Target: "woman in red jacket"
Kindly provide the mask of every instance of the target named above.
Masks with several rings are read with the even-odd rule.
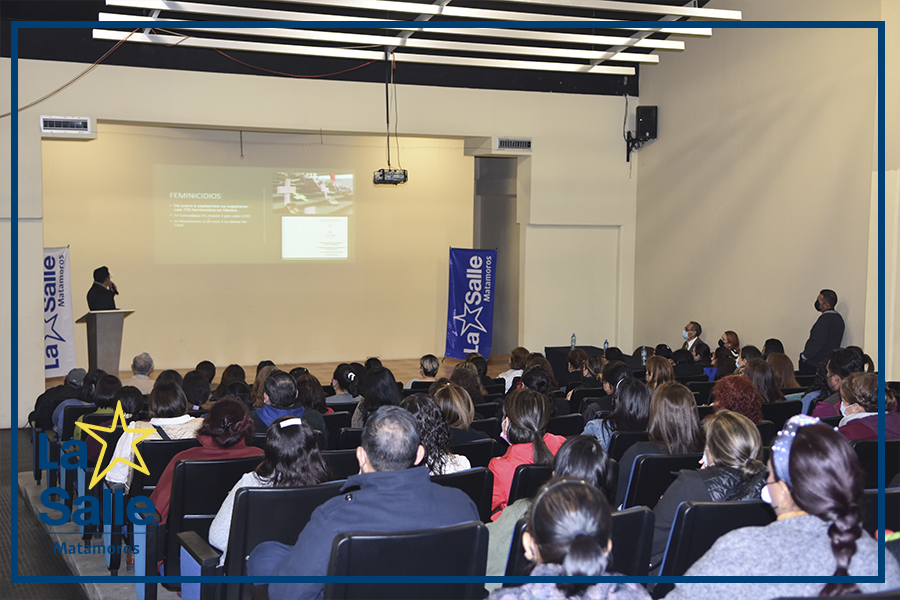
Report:
[[[565,441],[565,437],[547,433],[551,409],[545,397],[537,391],[526,389],[520,389],[511,393],[505,401],[502,425],[502,436],[511,444],[505,454],[490,461],[489,468],[493,473],[494,477],[492,507],[493,512],[492,520],[496,520],[507,505],[512,481],[516,468],[523,464],[533,464],[550,465],[558,449]]]

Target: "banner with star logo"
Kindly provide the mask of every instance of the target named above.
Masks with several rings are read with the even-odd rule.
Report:
[[[468,353],[476,352],[487,358],[491,349],[494,300],[494,275],[496,271],[497,254],[495,250],[482,250],[450,248],[448,302],[447,336],[445,356],[463,360]]]
[[[42,281],[43,315],[45,326],[44,347],[45,378],[66,376],[70,370],[76,367],[73,315],[72,311],[69,260],[69,247],[44,248],[42,265]]]

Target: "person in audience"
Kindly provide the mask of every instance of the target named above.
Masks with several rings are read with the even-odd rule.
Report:
[[[628,364],[625,358],[624,354],[620,349],[616,347],[610,346],[604,350],[604,354],[603,357],[604,361],[604,365],[614,362],[623,362],[626,364]]]
[[[411,413],[416,419],[421,443],[425,451],[425,455],[422,463],[427,467],[431,475],[438,475],[454,473],[472,468],[467,456],[450,453],[448,447],[451,437],[450,429],[446,422],[440,409],[428,395],[420,392],[407,397],[401,402],[400,406]]]
[[[152,390],[153,386],[153,382],[149,377],[154,368],[154,363],[152,358],[148,353],[144,352],[134,357],[131,366],[133,376],[121,382],[123,386],[134,386],[141,390],[142,394],[149,394]]]
[[[371,371],[376,368],[380,368],[384,366],[383,365],[379,358],[375,357],[370,357],[366,359],[364,366],[367,373]]]
[[[276,367],[276,365],[273,361],[265,359],[267,360],[262,360],[257,364],[256,371],[257,375],[264,367]]]
[[[115,411],[116,405],[115,397],[117,392],[123,387],[121,382],[118,377],[111,375],[104,375],[97,383],[95,387],[93,397],[91,402],[96,408],[93,414],[98,415],[106,414],[113,415]],[[76,425],[73,435],[73,439],[81,440],[90,436],[84,433],[84,430]],[[76,418],[76,423],[84,423],[84,414]]]
[[[421,357],[419,372],[420,378],[414,378],[409,380],[404,387],[407,389],[411,389],[413,382],[434,382],[440,366],[440,362],[438,358],[430,353]]]
[[[74,397],[64,399],[58,402],[52,412],[51,417],[53,430],[58,434],[62,434],[64,410],[66,406],[75,405],[82,406],[88,404],[92,404],[97,384],[107,373],[100,369],[95,369],[84,376],[82,380],[81,385]]]
[[[474,406],[466,390],[460,386],[448,380],[438,380],[429,390],[429,395],[439,408],[450,429],[450,444],[470,442],[490,438],[489,434],[470,428],[474,418]]]
[[[86,370],[79,368],[72,368],[65,378],[63,384],[45,390],[35,401],[35,407],[28,417],[29,422],[36,428],[50,431],[53,427],[53,414],[58,405],[66,400],[77,400],[84,379],[86,375]]]
[[[503,378],[506,382],[505,389],[505,393],[509,392],[514,379],[521,376],[525,366],[529,353],[527,349],[523,347],[517,347],[512,350],[509,361],[510,369],[499,374],[499,377]]]
[[[727,349],[731,355],[732,361],[736,360],[739,356],[741,347],[739,337],[736,332],[730,330],[724,332],[718,343],[718,347],[723,347]]]
[[[697,453],[702,451],[704,444],[704,438],[693,393],[685,386],[676,382],[669,382],[656,389],[651,396],[648,426],[648,441],[636,443],[627,449],[620,462],[617,487],[616,506],[621,506],[625,499],[632,468],[637,457],[645,454],[674,455]]]
[[[713,352],[712,365],[715,369],[714,380],[718,380],[734,373],[736,369],[735,360],[731,354],[730,350],[724,347],[719,347]]]
[[[331,410],[327,408],[324,391],[318,378],[308,373],[295,379],[297,387],[297,400],[296,405],[305,409],[302,417],[312,429],[321,432],[323,447],[327,448],[329,433],[324,420],[323,415]]]
[[[149,397],[149,421],[135,421],[132,426],[137,429],[146,428],[155,428],[156,432],[144,439],[186,439],[195,437],[203,422],[201,418],[194,418],[187,414],[188,409],[187,400],[180,386],[172,382],[160,382],[158,378],[155,386]],[[130,485],[131,467],[120,461],[113,466],[106,476],[106,481],[115,486],[123,486],[127,489]],[[133,462],[133,441],[140,434],[125,432],[118,440],[112,459],[121,457]]]
[[[602,389],[602,382],[601,378],[603,366],[603,357],[599,355],[595,355],[586,357],[583,367],[580,382],[575,386],[570,388],[566,395],[566,399],[571,401],[575,390],[581,388],[587,388],[597,390]],[[570,409],[579,407],[572,407],[570,403]],[[601,393],[597,392],[598,396]]]
[[[800,356],[798,368],[801,374],[810,375],[815,373],[819,364],[827,359],[831,351],[841,346],[845,326],[843,318],[835,309],[838,300],[837,295],[832,289],[822,289],[819,294],[815,303],[816,311],[821,313],[812,327],[808,339]]]
[[[488,361],[480,355],[478,355],[466,360],[466,361],[474,366],[479,377],[483,387],[486,387],[493,384],[493,379],[489,377],[487,373],[488,369]]]
[[[216,369],[215,364],[208,360],[203,360],[196,365],[195,370],[199,371],[207,377],[208,382],[212,387],[212,383],[215,378],[216,374]]]
[[[154,382],[154,387],[163,383],[174,383],[180,387],[183,385],[183,377],[177,370],[171,369],[163,370]]]
[[[235,380],[224,387],[225,393],[224,395],[236,397],[243,402],[250,412],[254,409],[251,398],[251,391],[250,387],[245,381]]]
[[[692,356],[698,356],[697,362],[701,364],[708,364],[710,359],[710,350],[708,345],[699,338],[702,333],[702,328],[699,323],[692,321],[685,326],[683,333],[684,342],[681,349],[688,351]]]
[[[776,577],[805,577],[813,579],[831,576],[874,577],[878,574],[878,545],[863,529],[863,472],[855,453],[845,438],[815,418],[799,415],[790,418],[773,445],[766,484],[762,493],[763,500],[771,504],[778,518],[767,526],[740,528],[720,537],[706,553],[687,570],[685,580],[666,596],[667,600],[716,600],[727,598],[754,600],[789,597],[833,596],[876,592],[900,587],[900,568],[895,558],[888,553],[885,557],[884,583],[820,582],[783,582]],[[742,578],[741,582],[690,583],[689,578],[724,574]],[[765,578],[757,583],[746,581],[756,577]]]
[[[464,388],[467,392],[472,400],[473,404],[480,404],[484,402],[484,395],[486,392],[474,367],[471,363],[462,362],[456,366],[450,376],[450,380]]]
[[[712,403],[715,412],[725,409],[740,413],[755,423],[763,420],[762,407],[763,399],[759,391],[747,377],[742,375],[732,375],[719,380],[712,389],[711,394],[714,399]]]
[[[599,399],[602,400],[607,396],[613,396],[620,381],[632,377],[632,369],[628,364],[621,361],[607,362],[601,373],[602,387],[605,395]],[[596,414],[600,409],[600,402],[591,402],[579,408],[586,422],[593,420]]]
[[[264,542],[255,548],[248,558],[248,574],[253,577],[286,575],[297,576],[324,576],[327,572],[333,540],[339,534],[345,532],[389,532],[428,529],[465,523],[479,520],[478,511],[473,501],[460,490],[432,483],[427,468],[421,465],[425,451],[421,444],[414,416],[397,406],[383,406],[371,414],[365,425],[361,445],[356,451],[361,473],[348,478],[343,493],[318,507],[293,546],[272,542]],[[322,596],[324,583],[318,582],[274,583],[268,585],[268,597],[272,600],[314,599]]]
[[[333,378],[331,384],[336,394],[326,398],[326,404],[356,402],[360,402],[359,389],[359,385],[362,380],[354,370],[350,364],[342,363],[336,368],[333,374]]]
[[[603,494],[595,487],[579,479],[554,479],[540,490],[528,512],[527,527],[522,540],[525,557],[535,563],[531,576],[560,578],[573,576],[598,577],[606,574],[612,549],[612,519],[610,506]],[[562,580],[557,582],[527,583],[523,586],[497,589],[491,593],[488,600],[564,600],[580,598],[587,599],[645,600],[652,598],[641,584],[616,581],[595,583]]]
[[[166,523],[168,514],[175,466],[182,460],[214,460],[242,458],[262,455],[264,450],[248,444],[253,440],[255,428],[246,408],[239,400],[225,396],[216,402],[204,418],[201,426],[197,431],[197,436],[200,446],[186,449],[175,455],[164,470],[150,498],[160,516],[160,523]]]
[[[550,363],[544,355],[540,353],[532,353],[527,360],[525,367],[526,371],[530,367],[536,365],[542,366],[550,376],[549,386],[549,390],[551,393],[560,389],[560,387],[555,377],[552,365]]]
[[[532,365],[525,370],[521,378],[521,386],[525,388],[534,390],[544,396],[551,410],[551,416],[564,415],[570,413],[570,406],[568,401],[564,398],[555,398],[551,396],[551,382],[552,378],[551,374],[547,372],[545,368],[539,365]]]
[[[601,444],[604,449],[608,450],[611,437],[615,431],[630,432],[639,432],[647,430],[649,416],[651,392],[643,383],[636,379],[628,377],[619,381],[614,392],[614,402],[612,412],[605,418],[597,418],[588,422],[583,430],[583,435],[593,435]]]
[[[582,377],[586,362],[588,357],[586,352],[580,348],[575,348],[568,353],[567,360],[567,364],[568,380],[565,389],[567,395],[574,389],[578,387],[582,384]]]
[[[592,436],[582,435],[570,438],[561,446],[554,459],[552,477],[558,478],[567,477],[582,480],[600,490],[610,503],[615,497],[613,470],[608,454]],[[532,503],[532,498],[521,498],[506,508],[498,519],[487,524],[489,534],[488,557],[486,576],[501,576],[505,574],[505,569],[510,551],[510,545],[515,526],[519,519],[525,517]],[[485,584],[488,591],[498,588],[501,584]]]
[[[673,363],[674,361],[673,371],[676,378],[697,376],[703,374],[704,365],[695,361],[691,351],[680,349],[673,352]]]
[[[665,358],[671,361],[673,353],[672,349],[666,344],[658,344],[655,348],[654,355],[660,357]]]
[[[139,389],[133,386],[123,386],[116,392],[112,403],[114,408],[118,403],[122,404],[123,415],[127,422],[140,419],[147,418],[143,413],[144,401],[143,395]],[[102,447],[101,443],[91,435],[84,435],[84,441],[86,445],[89,464],[95,464],[99,458]],[[95,432],[106,440],[110,440],[111,433],[97,431]],[[110,419],[100,424],[101,427],[110,427],[113,422],[112,415]],[[111,453],[114,449],[110,447],[106,452]],[[109,460],[109,454],[105,457]]]
[[[857,373],[849,374],[842,382],[840,390],[841,402],[840,412],[844,416],[840,422],[838,431],[849,440],[878,439],[879,435],[878,377],[873,373]],[[900,439],[900,416],[897,412],[896,396],[893,390],[886,388],[885,403],[886,408],[884,434],[886,439]]]
[[[660,385],[670,381],[674,381],[674,372],[672,364],[669,360],[658,356],[652,356],[647,360],[646,367],[646,380],[647,386],[651,391],[656,389]]]
[[[306,367],[299,366],[292,368],[288,373],[296,380],[301,376],[309,373],[309,371]]]
[[[231,364],[224,369],[219,384],[213,394],[213,398],[217,400],[224,395],[226,387],[233,381],[241,381],[246,383],[246,375],[244,369],[239,365],[235,364]]]
[[[276,369],[259,384],[262,394],[262,406],[251,413],[251,417],[256,433],[266,433],[269,427],[276,419],[287,416],[310,419],[306,409],[298,402],[298,393],[296,381],[287,373]],[[263,367],[260,373],[265,372],[270,367]],[[317,428],[313,423],[309,423],[312,428]],[[325,427],[321,421],[318,426]],[[318,420],[322,421],[320,414]]]
[[[386,367],[378,366],[368,371],[363,381],[362,392],[362,399],[356,408],[351,418],[351,426],[355,428],[362,428],[370,415],[381,406],[391,405],[398,406],[403,399],[392,372]]]
[[[736,369],[735,374],[741,375],[745,373],[748,362],[754,359],[761,359],[762,355],[758,348],[752,345],[747,345],[740,348],[739,355],[735,363]]]
[[[254,409],[262,408],[264,404],[265,382],[268,377],[273,373],[278,370],[276,366],[264,365],[256,372],[255,380],[251,390],[251,399]]]
[[[864,372],[865,364],[864,357],[862,353],[850,348],[843,348],[835,351],[828,359],[826,363],[825,382],[830,395],[824,397],[820,395],[811,415],[818,417],[828,417],[840,415],[840,389],[843,379],[856,372]]]
[[[767,474],[765,466],[759,459],[762,443],[758,428],[745,416],[723,409],[703,421],[706,443],[699,469],[681,470],[677,478],[668,488],[653,509],[656,518],[651,556],[652,569],[658,568],[662,560],[672,525],[681,502],[719,502],[758,499]]]
[[[750,380],[759,392],[762,397],[763,403],[781,402],[785,401],[784,395],[776,384],[773,371],[770,365],[764,360],[760,358],[756,358],[749,361],[745,370],[745,374]]]
[[[202,373],[195,370],[187,373],[184,377],[182,388],[186,396],[190,410],[209,410],[214,403],[210,401],[210,386],[206,376]]]
[[[224,565],[228,543],[235,497],[238,491],[243,488],[286,488],[310,486],[331,480],[331,470],[319,449],[317,435],[301,418],[291,417],[280,417],[274,421],[267,431],[263,462],[255,470],[244,475],[232,488],[216,515],[209,529],[209,544],[223,552],[219,562]]]
[[[773,353],[779,353],[784,354],[784,348],[783,344],[779,339],[775,338],[768,338],[764,343],[762,350],[763,358],[767,360],[769,356]]]
[[[867,354],[865,354],[862,348],[858,346],[851,345],[846,348],[857,352],[860,356],[861,354],[864,365],[864,372],[868,373],[872,373],[876,372],[875,366],[873,361],[871,357]]]
[[[773,352],[769,353],[765,359],[772,369],[775,384],[779,389],[796,388],[801,387],[795,377],[793,364],[790,358],[785,354],[781,352]]]
[[[502,424],[502,436],[511,444],[503,456],[491,459],[488,466],[494,476],[492,500],[492,520],[496,520],[507,505],[511,485],[516,467],[523,464],[550,465],[557,451],[565,440],[563,436],[546,433],[550,418],[550,408],[544,396],[534,390],[520,389],[513,392],[508,396],[504,404]]]

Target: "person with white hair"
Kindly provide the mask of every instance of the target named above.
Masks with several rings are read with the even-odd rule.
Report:
[[[124,386],[133,386],[138,388],[143,394],[147,395],[152,391],[154,383],[149,377],[154,369],[154,361],[148,353],[144,352],[133,358],[131,368],[134,376],[122,382]]]

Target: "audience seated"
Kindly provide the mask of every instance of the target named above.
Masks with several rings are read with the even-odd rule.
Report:
[[[773,351],[769,353],[765,359],[772,369],[776,387],[780,389],[795,388],[801,387],[795,378],[794,371],[794,366],[792,360],[785,353]]]
[[[606,396],[613,396],[619,382],[632,376],[632,371],[630,367],[627,363],[620,361],[613,361],[605,364],[601,373],[602,388]],[[592,402],[579,408],[586,422],[592,420],[600,407],[599,402]]]
[[[411,413],[416,420],[421,444],[425,451],[425,455],[422,463],[428,468],[430,475],[439,475],[453,473],[472,468],[467,456],[449,453],[448,447],[451,437],[450,428],[444,419],[439,407],[425,393],[418,393],[409,396],[401,402],[400,406]]]
[[[762,358],[762,354],[757,347],[750,345],[746,345],[740,349],[736,364],[737,369],[736,369],[735,374],[744,374],[748,362],[753,359]]]
[[[326,404],[353,402],[360,402],[359,387],[362,380],[350,364],[342,363],[334,371],[331,384],[336,394],[326,398]]]
[[[262,365],[257,371],[253,385],[251,389],[251,400],[254,409],[259,409],[264,406],[265,382],[270,375],[278,370],[277,367],[270,365]]]
[[[712,359],[712,366],[714,370],[712,381],[721,379],[734,373],[736,369],[735,359],[731,354],[730,350],[724,347],[719,347],[713,352]]]
[[[195,370],[187,373],[184,377],[182,388],[186,396],[190,410],[209,410],[215,402],[210,402],[210,386],[206,376],[202,373]]]
[[[487,393],[479,377],[475,366],[467,362],[461,362],[455,366],[453,372],[451,373],[450,380],[464,388],[469,395],[473,404],[479,404],[484,401],[483,396]]]
[[[494,482],[492,498],[492,520],[499,518],[508,501],[512,481],[516,467],[523,464],[551,464],[554,456],[564,441],[564,437],[546,433],[550,418],[550,408],[544,396],[534,390],[522,389],[514,391],[508,396],[504,405],[504,417],[502,421],[502,436],[511,444],[503,456],[493,458],[488,465],[494,476]]]
[[[62,431],[64,410],[66,406],[93,404],[93,398],[97,384],[107,373],[99,368],[88,373],[83,377],[80,389],[74,397],[64,399],[58,402],[52,412],[52,418],[51,416],[53,430],[59,435]]]
[[[674,365],[673,370],[675,378],[688,377],[692,377],[703,374],[704,365],[695,361],[693,355],[689,350],[680,349],[673,352],[673,359]]]
[[[845,416],[840,422],[838,431],[849,440],[878,439],[879,435],[878,377],[873,373],[852,373],[842,381],[840,390],[841,402],[841,414]],[[900,416],[897,412],[897,405],[895,392],[887,387],[885,399],[886,412],[884,434],[886,439],[900,439]]]
[[[362,428],[369,416],[380,407],[389,405],[398,406],[402,398],[393,374],[387,367],[377,366],[368,371],[363,379],[362,392],[362,398],[351,418],[351,426],[355,428]]]
[[[531,575],[543,577],[597,577],[605,574],[610,559],[612,522],[611,511],[608,501],[597,488],[577,479],[552,480],[537,495],[528,513],[527,526],[522,542],[526,558],[536,563]],[[580,598],[604,598],[620,600],[649,600],[650,596],[641,584],[618,582],[592,583],[569,581],[527,583],[521,587],[501,588],[490,593],[489,600],[518,600],[547,599],[556,600]]]
[[[115,395],[123,386],[118,377],[111,375],[104,375],[96,384],[91,402],[96,408],[93,414],[103,415],[101,414],[113,415],[115,411]],[[76,426],[73,437],[75,439],[82,439],[87,436],[82,429]],[[84,414],[76,418],[76,423],[80,422],[84,422]]]
[[[831,395],[820,395],[816,398],[817,402],[812,413],[813,416],[822,417],[836,416],[840,414],[840,388],[842,381],[852,373],[859,372],[864,372],[865,366],[864,354],[852,348],[836,349],[830,356],[826,363],[825,378],[825,385]]]
[[[773,370],[769,364],[764,360],[760,358],[755,358],[748,362],[745,370],[745,374],[760,394],[762,398],[762,403],[781,402],[785,401],[784,395],[776,384]]]
[[[649,415],[648,442],[636,442],[625,453],[620,462],[615,506],[621,506],[625,499],[632,468],[637,457],[644,454],[675,455],[701,452],[704,444],[703,432],[700,427],[697,407],[692,392],[682,384],[675,382],[669,382],[658,387],[651,396]]]
[[[68,399],[77,400],[86,374],[86,370],[79,368],[72,368],[64,379],[63,383],[48,389],[36,398],[34,410],[28,415],[28,420],[34,427],[47,431],[53,428],[53,418],[54,411],[59,404]]]
[[[147,440],[162,439],[184,439],[196,437],[198,429],[203,425],[203,419],[194,418],[187,414],[188,407],[186,398],[180,386],[173,382],[160,382],[159,377],[149,397],[149,421],[137,421],[133,423],[133,428],[155,428],[156,432],[146,438]],[[129,488],[131,469],[121,461],[114,465],[106,476],[106,480],[113,485],[119,484]],[[134,460],[132,443],[138,434],[125,432],[119,439],[113,454],[113,459],[121,457],[130,461]]]
[[[161,372],[160,374],[154,382],[154,388],[163,383],[174,383],[180,387],[183,385],[183,376],[176,370],[172,369],[168,369]]]
[[[526,368],[521,378],[521,384],[522,388],[531,389],[541,394],[545,399],[551,411],[551,417],[559,415],[564,415],[569,414],[570,408],[568,400],[551,396],[553,376],[542,365],[535,364]]]
[[[250,411],[254,410],[251,397],[251,391],[250,387],[245,381],[235,380],[228,384],[224,388],[225,394],[223,395],[236,397],[243,402],[248,409]]]
[[[733,362],[739,358],[741,347],[739,337],[737,333],[729,330],[724,332],[718,343],[718,347],[723,347],[728,350]]]
[[[123,415],[126,421],[130,422],[137,419],[146,418],[142,413],[144,402],[143,395],[139,389],[133,386],[126,386],[120,388],[115,394],[111,404],[115,407],[121,401],[123,411]],[[89,464],[93,464],[98,460],[102,447],[99,441],[91,435],[85,435],[84,440],[86,444]],[[112,413],[110,413],[110,419],[100,424],[101,427],[109,427],[112,423]],[[96,433],[102,437],[109,440],[110,433],[97,431]]]
[[[647,430],[650,408],[650,400],[651,392],[644,384],[633,378],[628,377],[620,380],[615,388],[613,411],[605,418],[598,418],[590,421],[586,424],[583,434],[592,435],[600,442],[604,450],[608,450],[610,439],[615,431],[639,432]]]
[[[430,353],[421,357],[419,372],[420,378],[414,378],[409,380],[404,387],[406,389],[410,389],[414,382],[434,382],[440,366],[440,362],[438,358]]]
[[[746,500],[758,500],[767,474],[764,464],[758,460],[762,444],[758,429],[749,419],[733,411],[721,410],[703,421],[706,443],[700,470],[681,470],[677,478],[669,487],[653,509],[656,518],[651,557],[651,564],[657,568],[662,560],[672,524],[682,502],[716,502]]]
[[[505,392],[509,392],[514,379],[522,375],[529,353],[527,349],[523,347],[517,347],[512,350],[509,360],[510,369],[501,373],[499,377],[505,379]]]
[[[717,382],[711,392],[714,397],[713,403],[714,411],[725,409],[740,413],[755,423],[763,420],[762,407],[762,396],[747,376],[739,375],[730,375]]]
[[[569,477],[581,480],[599,489],[610,503],[615,497],[613,470],[608,454],[592,436],[582,435],[568,439],[560,448],[555,457],[553,464],[553,477]],[[526,515],[532,503],[532,498],[522,498],[507,507],[498,519],[486,525],[490,533],[486,576],[504,576],[514,529],[517,521]],[[487,584],[488,589],[498,588],[500,584]]]
[[[769,577],[821,577],[832,576],[875,577],[878,572],[878,545],[862,528],[863,512],[863,474],[855,453],[847,441],[830,427],[816,423],[817,419],[799,415],[791,418],[773,446],[768,478],[762,493],[763,499],[772,505],[779,519],[764,527],[749,527],[735,530],[718,539],[711,549],[686,572],[687,578],[726,574],[745,579],[739,582],[691,583],[687,580],[681,582],[665,597],[669,600],[698,600],[732,598],[760,600],[783,597],[831,596],[881,591],[900,587],[900,566],[890,553],[885,556],[885,583],[832,582],[825,585],[813,581],[800,583],[771,581]],[[767,579],[752,583],[746,580],[758,577]]]
[[[383,365],[378,357],[370,357],[366,359],[364,366],[366,373],[372,371],[373,369],[382,367]]]
[[[213,392],[213,399],[218,399],[225,395],[225,391],[227,387],[231,382],[236,381],[246,382],[246,375],[244,370],[240,365],[234,364],[230,364],[223,372],[219,384]]]
[[[647,386],[651,391],[655,390],[659,385],[670,381],[674,381],[674,372],[672,364],[668,359],[658,356],[652,356],[647,360],[646,367],[646,374],[645,378]]]
[[[152,358],[148,353],[144,352],[134,357],[131,365],[132,377],[127,379],[122,382],[122,386],[133,386],[141,390],[142,394],[149,394],[153,387],[153,382],[149,377],[154,368],[154,363]]]
[[[150,497],[160,517],[160,524],[167,521],[175,465],[181,460],[212,460],[251,457],[264,454],[261,449],[247,444],[253,440],[255,428],[244,404],[237,399],[225,396],[215,403],[210,412],[206,414],[196,435],[201,446],[184,450],[173,457],[161,475],[156,487]]]
[[[490,436],[486,433],[471,429],[471,424],[474,418],[474,406],[470,397],[464,388],[448,380],[437,380],[429,390],[429,395],[439,408],[450,429],[451,436],[449,444],[455,444],[474,441],[482,439],[489,439]]]
[[[582,382],[583,373],[588,356],[586,352],[580,348],[575,348],[568,353],[567,360],[567,366],[568,378],[565,389],[567,396],[574,389],[581,386]]]
[[[325,393],[318,378],[308,373],[295,378],[297,389],[297,405],[304,408],[303,418],[312,429],[320,431],[323,436],[323,443],[327,446],[330,433],[326,426],[323,416],[326,412],[334,412],[327,407]]]
[[[773,353],[777,353],[784,354],[784,348],[783,344],[779,339],[775,338],[768,338],[764,343],[762,350],[763,358],[767,360],[769,356]]]
[[[202,360],[196,365],[195,370],[199,371],[205,375],[211,387],[216,375],[216,369],[215,364],[208,360]]]
[[[555,392],[561,388],[555,377],[552,365],[544,355],[540,353],[532,353],[526,361],[525,370],[536,365],[543,367],[545,371],[549,374],[550,378],[548,386],[549,393]]]
[[[488,367],[488,362],[484,357],[477,353],[473,356],[467,357],[466,361],[474,366],[481,382],[484,387],[491,385],[495,382],[487,375]]]
[[[392,532],[436,528],[479,520],[477,509],[473,501],[462,491],[432,483],[427,468],[423,466],[414,467],[425,458],[414,419],[410,413],[396,406],[383,406],[372,413],[365,425],[361,446],[356,450],[361,473],[348,478],[344,493],[318,507],[292,547],[271,541],[260,544],[249,556],[248,572],[251,577],[266,577],[271,575],[324,576],[327,572],[332,543],[336,535],[346,532]],[[274,583],[268,585],[268,597],[272,600],[317,598],[322,596],[324,582]]]

